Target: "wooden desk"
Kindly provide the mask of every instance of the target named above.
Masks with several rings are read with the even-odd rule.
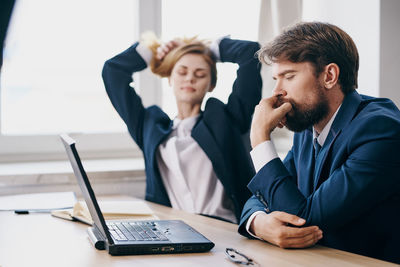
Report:
[[[234,264],[227,260],[225,254],[225,248],[232,247],[242,252],[263,266],[378,266],[396,266],[393,264],[382,261],[320,246],[306,249],[281,249],[261,241],[244,238],[237,233],[237,225],[232,224],[213,219],[176,210],[155,204],[149,202],[150,206],[160,219],[180,219],[186,222],[215,243],[215,247],[208,253],[201,253],[166,255],[114,256],[109,255],[107,251],[100,251],[95,249],[88,239],[86,231],[88,226],[77,222],[68,221],[53,217],[48,214],[32,213],[28,215],[17,215],[12,212],[0,212],[0,266],[4,267],[19,266],[66,266],[70,267],[83,266],[167,266],[206,266],[210,267],[217,266],[244,266]]]

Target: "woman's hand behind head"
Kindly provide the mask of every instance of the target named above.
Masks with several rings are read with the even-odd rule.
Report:
[[[181,40],[177,39],[175,39],[163,44],[162,44],[157,48],[157,52],[156,57],[158,60],[162,60],[170,51],[179,46],[183,44]]]

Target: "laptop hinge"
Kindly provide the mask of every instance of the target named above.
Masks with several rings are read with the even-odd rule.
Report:
[[[87,231],[89,238],[89,239],[95,248],[99,250],[105,250],[105,239],[101,233],[97,228],[98,227],[94,226],[88,228]]]

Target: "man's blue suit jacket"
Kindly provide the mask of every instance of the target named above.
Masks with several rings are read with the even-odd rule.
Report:
[[[295,134],[292,148],[284,160],[275,159],[266,164],[253,178],[248,187],[258,198],[254,196],[249,199],[244,208],[239,228],[241,235],[249,236],[245,229],[245,225],[250,215],[256,211],[266,209],[260,202],[265,201],[269,211],[282,211],[302,217],[307,221],[306,225],[317,225],[323,230],[323,238],[319,243],[330,247],[400,263],[400,112],[390,100],[363,96],[354,91],[346,96],[333,123],[328,136],[315,161],[315,173],[313,167],[313,135],[311,129]]]
[[[244,204],[251,194],[246,186],[254,175],[254,169],[249,156],[249,148],[245,147],[242,137],[249,129],[254,108],[260,102],[262,82],[260,74],[260,65],[255,55],[259,48],[259,44],[255,42],[236,40],[226,38],[221,40],[219,46],[220,58],[222,62],[232,62],[238,64],[237,77],[233,85],[233,89],[226,105],[215,98],[209,98],[203,111],[192,131],[192,136],[204,151],[211,161],[215,172],[225,189],[227,196],[231,198],[235,207],[235,213],[238,220]],[[159,146],[168,136],[172,129],[172,120],[157,106],[144,107],[140,98],[129,84],[132,82],[132,73],[145,69],[148,66],[136,50],[137,43],[125,51],[106,62],[102,73],[105,86],[111,102],[128,127],[129,133],[143,152],[145,162],[146,180],[146,200],[169,206],[172,206],[162,181],[156,160],[156,152]]]

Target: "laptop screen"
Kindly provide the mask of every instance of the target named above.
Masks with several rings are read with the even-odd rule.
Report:
[[[60,137],[66,149],[67,154],[78,182],[86,203],[95,225],[108,240],[109,243],[113,243],[111,238],[109,232],[104,230],[106,226],[104,218],[101,212],[96,199],[94,193],[84,169],[77,151],[75,147],[75,142],[72,138],[65,134],[61,134]]]

